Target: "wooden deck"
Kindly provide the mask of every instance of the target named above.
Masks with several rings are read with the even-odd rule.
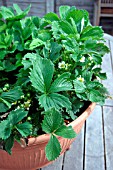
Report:
[[[81,132],[78,136],[74,143],[72,145],[70,150],[68,151],[62,156],[52,164],[48,166],[41,169],[42,170],[113,170],[113,100],[109,99],[107,99],[105,105],[102,107],[98,105],[96,107],[94,111],[90,117],[87,120]],[[110,95],[113,96],[113,37],[106,34],[105,33],[106,43],[109,47],[111,50],[110,54],[105,55],[104,59],[103,60],[103,66],[102,64],[103,71],[107,73],[108,79],[105,81],[103,81],[104,84],[109,90]]]

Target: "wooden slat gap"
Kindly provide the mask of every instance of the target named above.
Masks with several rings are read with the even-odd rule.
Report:
[[[63,156],[62,165],[62,170],[64,169],[64,165],[66,152],[65,152]]]
[[[87,127],[86,122],[85,120],[84,127],[84,140],[83,153],[83,170],[85,170],[85,151],[86,139],[86,125]]]
[[[111,63],[112,71],[112,75],[113,73],[113,55],[112,57],[113,53],[113,52],[110,52]],[[113,50],[111,46],[110,40],[109,43],[110,50]]]
[[[105,170],[107,169],[106,166],[107,168],[106,161],[106,146],[105,139],[105,135],[104,122],[104,117],[103,110],[103,106],[101,107],[102,113],[102,125],[103,135],[103,139],[104,153],[104,160],[105,166]]]

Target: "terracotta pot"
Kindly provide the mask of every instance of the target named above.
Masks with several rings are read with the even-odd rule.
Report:
[[[6,152],[2,150],[0,150],[0,170],[18,170],[16,169],[23,170],[35,170],[39,168],[43,167],[51,163],[51,161],[49,161],[46,159],[45,152],[45,147],[50,137],[47,133],[36,138],[30,138],[28,144],[28,146],[22,145],[25,147],[21,147],[16,141],[14,144],[14,146],[12,150],[12,154],[11,156]],[[90,105],[76,120],[69,124],[70,125],[72,126],[77,134],[79,133],[86,119],[92,112],[93,111],[96,104],[95,103],[91,103]],[[61,154],[62,154],[69,148],[71,144],[75,139],[69,140],[70,139],[65,139],[61,137],[58,137],[59,140],[62,147],[62,149]]]

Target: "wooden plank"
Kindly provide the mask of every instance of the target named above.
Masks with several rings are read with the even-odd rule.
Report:
[[[22,1],[24,0],[10,0],[11,3],[18,3],[19,2],[24,3],[22,2],[29,3],[27,2],[32,3],[45,3],[45,0],[29,0],[31,1],[27,0]],[[6,0],[8,2],[9,4],[9,0]],[[3,0],[3,1],[4,1],[4,0]]]
[[[68,4],[72,5],[76,5],[76,3],[82,4],[83,5],[87,3],[88,5],[89,3],[92,4],[94,3],[94,0],[90,1],[92,0],[84,0],[86,1],[82,0],[57,0],[59,1],[56,0],[56,4],[59,5],[70,5]]]
[[[110,45],[111,55],[111,59],[112,71],[113,73],[113,37],[112,35],[112,40],[110,41]]]
[[[75,141],[73,143],[69,151],[66,152],[64,162],[64,166],[63,170],[83,170],[83,163],[84,147],[84,127],[83,127],[81,132],[80,133],[77,137]]]
[[[43,10],[44,8],[45,10],[45,3],[37,3],[39,2],[35,3],[31,3],[28,2],[24,3],[26,2],[21,3],[23,2],[18,2],[18,5],[21,6],[22,9],[25,9],[26,8],[31,4],[31,8],[34,7],[38,10],[39,8]],[[13,2],[9,2],[8,1],[7,6],[13,6],[14,3]]]
[[[43,168],[40,169],[42,170],[62,170],[62,165],[63,159],[63,155],[61,156],[53,163]]]
[[[109,8],[113,7],[113,1],[111,4],[103,3],[101,3],[101,7],[111,7]]]
[[[113,75],[111,61],[110,53],[108,54],[107,54],[103,57],[102,70],[102,71],[107,73],[107,80],[102,81],[102,82],[104,85],[108,90],[110,95],[113,96],[113,82],[112,84],[113,80]],[[105,103],[105,105],[113,106],[113,100],[109,99],[107,99]],[[110,41],[106,40],[106,44],[109,48],[109,42]]]
[[[108,170],[112,170],[113,168],[113,107],[108,107],[104,106],[103,108],[104,120],[104,125],[105,139],[105,143],[106,159],[106,169]]]
[[[46,0],[46,13],[50,12],[54,12],[54,2],[55,4],[54,0]]]
[[[104,148],[103,137],[103,133],[102,116],[102,112],[101,107],[97,105],[94,111],[87,120],[86,123],[86,133],[85,150],[85,169],[83,170],[105,170],[104,153]]]
[[[1,0],[0,5],[7,6],[7,4],[6,0]]]
[[[1,0],[0,3],[0,7],[3,6],[3,2]]]
[[[102,14],[104,13],[100,14],[101,17],[113,17],[113,14]]]

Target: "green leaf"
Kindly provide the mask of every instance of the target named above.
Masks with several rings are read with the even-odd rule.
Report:
[[[14,17],[14,13],[10,10],[12,9],[2,6],[1,8],[1,12],[4,19],[11,18],[9,17]]]
[[[98,56],[99,55],[94,55],[93,57],[93,61],[94,60],[96,64],[101,65],[102,63],[102,57]]]
[[[105,55],[105,54],[110,52],[109,48],[103,43],[96,43],[95,46],[90,47],[90,51],[88,52],[92,52],[99,55]]]
[[[50,12],[51,13],[47,13],[44,17],[45,19],[52,22],[55,21],[59,21],[59,18],[57,14]]]
[[[85,94],[87,93],[76,93],[76,94],[79,99],[87,101],[88,99],[87,95]]]
[[[69,79],[70,77],[70,73],[68,72],[66,73],[64,73],[57,78],[52,84],[49,90],[49,93],[51,93],[63,91],[67,91],[72,89],[72,84]]]
[[[103,102],[104,98],[98,90],[92,89],[93,90],[89,91],[88,97],[91,102]]]
[[[71,23],[74,29],[75,33],[78,33],[77,28],[77,26],[73,18],[71,17],[70,16]]]
[[[76,9],[75,14],[73,18],[77,27],[77,30],[80,34],[82,30],[83,30],[84,26],[84,11],[82,10],[77,10]]]
[[[62,40],[62,43],[66,50],[70,52],[71,53],[75,53],[73,54],[77,57],[79,53],[79,47],[77,41],[73,38],[67,38],[66,40]],[[76,62],[76,58],[75,60],[74,57],[73,58],[71,54],[71,56]]]
[[[6,139],[10,137],[11,133],[11,132],[16,124],[22,120],[26,115],[27,117],[28,112],[23,110],[24,109],[20,109],[12,111],[11,111],[7,118],[5,118],[7,119],[1,122],[0,123],[0,138],[5,140]]]
[[[86,40],[92,38],[94,40],[98,40],[102,38],[103,36],[103,29],[102,31],[101,27],[97,26],[92,27],[94,26],[87,26],[83,31],[81,35],[81,40]]]
[[[70,110],[69,109],[68,114],[72,120],[75,120],[77,117],[74,112],[73,110]]]
[[[11,127],[10,129],[8,120],[3,120],[5,121],[0,122],[0,138],[5,140],[6,139],[10,136],[11,132]]]
[[[0,98],[0,103],[5,104],[9,109],[11,106],[11,104],[7,101],[2,98]],[[5,109],[4,107],[3,111]],[[2,110],[1,109],[1,111],[2,111]]]
[[[19,98],[20,100],[20,98],[23,94],[23,93],[20,87],[14,87],[14,88],[10,90],[7,92],[3,92],[0,97],[5,100],[11,103],[17,101]]]
[[[0,51],[0,60],[4,59],[4,58],[7,53],[5,50],[4,51]]]
[[[51,39],[51,32],[47,30],[41,30],[38,34],[38,38],[45,42],[48,42],[46,41]]]
[[[20,13],[21,8],[20,10],[19,7],[19,6],[15,4],[14,7],[17,13],[17,15],[13,16],[11,16],[7,17],[7,20],[19,20],[25,17],[28,13],[30,11],[31,5],[28,6],[25,10]]]
[[[13,6],[16,11],[18,15],[22,13],[22,11],[18,5],[17,4],[13,4]]]
[[[1,97],[0,99],[0,113],[5,112],[9,109],[9,108],[3,100],[3,98],[1,103]]]
[[[32,16],[31,20],[32,18],[32,21],[37,28],[39,28],[40,22],[40,18],[36,16]]]
[[[99,92],[102,93],[100,94],[104,96],[104,100],[105,99],[108,97],[109,93],[107,89],[108,88],[106,88],[102,86],[102,87],[99,88]]]
[[[103,69],[101,68],[97,68],[99,67],[95,68],[92,70],[94,74],[100,73],[99,72]]]
[[[26,54],[25,54],[22,60],[22,64],[24,65],[24,70],[28,69],[28,67],[29,69],[31,65],[32,66],[34,61],[35,63],[36,61],[39,57],[36,53],[28,53]]]
[[[60,32],[59,33],[60,28],[59,23],[57,21],[53,21],[55,22],[52,22],[52,27],[53,37],[57,39],[59,39],[60,35],[59,36]]]
[[[106,73],[99,73],[97,76],[102,80],[106,80],[107,78],[107,77]]]
[[[5,71],[8,72],[12,71],[17,69],[16,65],[12,63],[13,62],[9,59],[7,59],[3,61],[3,66]]]
[[[40,103],[42,107],[44,107],[45,110],[47,110],[54,107],[56,110],[60,110],[62,108],[66,108],[68,110],[72,109],[71,103],[68,98],[63,95],[55,93],[52,93],[47,95],[45,94],[44,94],[39,97],[39,103]]]
[[[14,126],[15,125],[19,122],[25,117],[27,116],[28,112],[29,111],[25,111],[25,110],[21,108],[16,110],[11,111],[7,118],[7,119],[10,123],[10,126]]]
[[[88,21],[88,18],[86,13],[85,10],[79,10],[74,7],[70,7],[72,8],[68,11],[66,18],[67,21],[71,23],[74,27],[74,28],[78,28],[76,29],[75,30],[76,34],[78,31],[80,34],[83,29],[85,25],[86,21]]]
[[[14,144],[14,136],[12,134],[7,140],[6,138],[5,145],[5,149],[11,156],[12,151],[11,150]]]
[[[7,27],[7,26],[4,22],[2,23],[4,24],[0,25],[0,32],[4,31]],[[1,24],[1,23],[0,22],[0,24]]]
[[[16,125],[16,128],[18,131],[22,136],[22,137],[26,137],[30,135],[32,131],[32,125],[28,122],[27,122],[20,124]]]
[[[86,70],[82,73],[82,75],[84,78],[86,83],[90,81],[91,81],[92,77],[92,72],[90,72]]]
[[[54,66],[52,62],[49,60],[44,58],[43,60],[43,58],[39,58],[38,60],[37,58],[37,61],[33,63],[33,69],[31,71],[30,75],[30,79],[34,88],[39,91],[43,93],[47,92],[50,86],[52,79],[54,70]]]
[[[71,126],[67,126],[63,125],[62,126],[58,128],[55,132],[56,135],[61,136],[65,138],[71,139],[76,137],[76,133],[75,132]]]
[[[36,48],[44,45],[44,42],[38,38],[35,39],[34,38],[30,44],[29,49],[32,50]]]
[[[86,87],[83,82],[80,82],[79,80],[75,80],[73,81],[75,90],[76,93],[84,93],[86,91]]]
[[[15,30],[14,33],[14,42],[15,40],[17,50],[22,51],[23,51],[24,47],[24,41],[22,37],[22,33],[19,32],[21,31]]]
[[[62,117],[61,113],[57,111],[53,108],[51,109],[50,109],[44,112],[45,115],[44,118],[42,125],[42,130],[47,133],[51,133],[58,129],[61,124],[62,118]]]
[[[64,5],[66,6],[61,6],[59,7],[59,11],[61,19],[65,19],[68,12],[70,8],[70,6],[68,6]]]
[[[72,107],[73,106],[72,110],[74,114],[75,114],[80,111],[80,107],[81,109],[84,105],[84,102],[79,99],[75,99],[73,102],[73,103]],[[74,117],[73,121],[75,119]],[[75,118],[75,115],[74,116]]]
[[[87,82],[87,88],[90,89],[101,87],[102,87],[102,84],[96,80],[97,81],[93,81]]]
[[[0,103],[0,112],[3,112],[8,110],[11,106],[11,104],[19,99],[20,99],[23,94],[22,89],[21,91],[20,87],[15,87],[15,88],[10,90],[7,92],[2,92],[2,94],[0,96],[0,102],[3,103],[2,106]],[[1,106],[2,108],[4,103],[4,109],[2,110],[1,108]]]
[[[56,61],[60,56],[60,52],[62,48],[62,46],[56,42],[52,42],[51,45],[49,59],[50,57],[51,61]]]
[[[22,32],[22,36],[25,41],[27,39],[31,36],[32,32],[32,28],[30,27],[25,27],[23,31]]]
[[[63,35],[64,33],[69,34],[74,34],[75,32],[74,28],[72,26],[69,22],[65,21],[61,21],[60,20],[59,25],[61,29],[61,33],[63,30]]]
[[[59,156],[61,151],[61,147],[59,142],[57,138],[53,135],[51,135],[51,137],[47,145],[46,146],[45,150],[47,159],[50,161],[54,160]]]

